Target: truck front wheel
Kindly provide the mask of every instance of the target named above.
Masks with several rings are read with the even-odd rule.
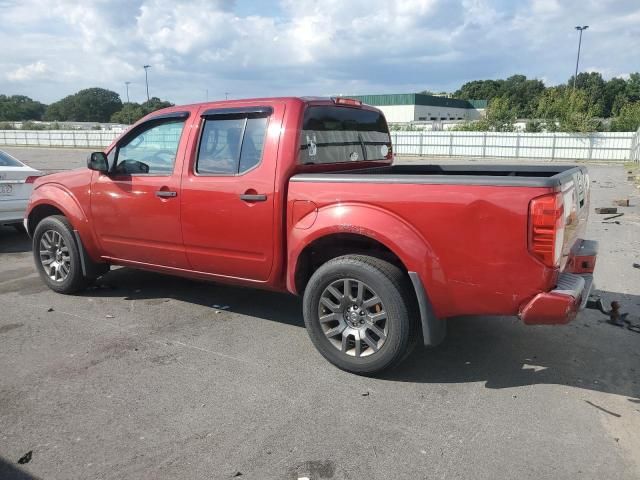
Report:
[[[347,255],[332,259],[316,270],[310,279],[304,293],[303,308],[306,327],[312,341],[321,354],[338,368],[358,374],[372,374],[397,364],[405,357],[413,344],[410,340],[415,331],[415,323],[409,286],[406,277],[398,267],[381,259],[362,255]]]
[[[72,228],[66,217],[59,215],[45,217],[36,227],[33,236],[33,253],[36,267],[41,277],[49,288],[59,293],[71,294],[81,290],[89,284],[90,280],[83,275],[79,251],[74,238]]]

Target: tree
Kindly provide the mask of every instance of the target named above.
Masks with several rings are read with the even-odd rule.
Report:
[[[42,103],[33,100],[27,96],[17,95],[10,96],[0,95],[0,121],[15,121],[38,120],[42,119],[46,106]]]
[[[595,108],[589,101],[587,94],[582,90],[575,90],[562,86],[547,88],[538,102],[537,117],[544,120],[545,128],[549,131],[578,132],[586,133],[596,131],[598,127],[598,123],[595,118]]]
[[[509,103],[509,99],[505,96],[497,97],[490,101],[486,111],[486,121],[490,130],[498,132],[512,132],[514,129],[514,123],[516,119],[516,115],[514,110]]]
[[[616,115],[622,105],[628,101],[625,93],[627,86],[627,82],[622,78],[616,78],[611,79],[605,83],[604,90],[604,106],[603,117],[607,118]]]
[[[624,104],[620,110],[619,114],[612,120],[610,130],[615,131],[636,132],[640,126],[640,101],[637,102]]]
[[[575,84],[575,88],[584,92],[586,95],[587,102],[591,105],[594,116],[604,116],[606,111],[605,104],[605,83],[600,72],[580,72],[576,78]],[[568,82],[568,87],[573,89],[574,81],[574,77],[572,76]]]
[[[50,105],[45,112],[45,120],[51,120],[97,122],[108,122],[112,115],[122,109],[122,103],[118,94],[112,91],[100,88],[88,88],[68,96]]]
[[[167,107],[173,106],[173,104],[167,101],[164,101],[156,97],[152,97],[150,100],[141,104],[133,103],[125,103],[121,110],[111,115],[110,121],[116,123],[129,124],[133,123],[152,112]]]

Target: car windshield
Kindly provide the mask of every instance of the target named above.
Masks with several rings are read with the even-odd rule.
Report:
[[[5,152],[1,151],[0,152],[0,167],[20,167],[24,166],[24,165],[14,158]]]

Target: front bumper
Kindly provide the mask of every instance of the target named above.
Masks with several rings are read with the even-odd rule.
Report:
[[[571,251],[567,264],[567,271],[559,274],[556,288],[548,292],[543,292],[538,294],[521,308],[520,317],[525,324],[566,324],[573,320],[579,311],[585,307],[593,286],[593,273],[597,256],[598,244],[593,241],[579,240]]]

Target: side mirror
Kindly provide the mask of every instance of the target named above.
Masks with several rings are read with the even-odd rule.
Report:
[[[98,171],[104,173],[108,173],[108,161],[107,157],[104,152],[93,152],[88,156],[87,161],[87,167],[92,170]]]

